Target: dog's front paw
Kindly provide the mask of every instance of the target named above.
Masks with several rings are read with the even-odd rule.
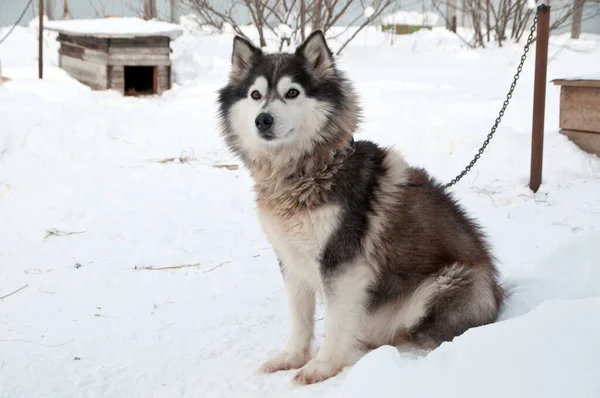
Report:
[[[317,383],[325,380],[338,374],[343,369],[343,365],[334,363],[330,361],[325,361],[314,359],[309,362],[297,372],[293,380],[295,384],[305,385]]]
[[[308,349],[303,351],[295,352],[289,352],[285,351],[280,353],[267,361],[260,366],[259,371],[263,373],[274,373],[274,372],[300,368],[306,364],[310,359],[310,354]]]

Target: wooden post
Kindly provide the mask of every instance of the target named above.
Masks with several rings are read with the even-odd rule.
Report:
[[[170,0],[170,19],[172,23],[178,24],[179,22],[179,9],[180,7],[179,0]]]
[[[146,20],[150,20],[154,18],[156,18],[157,14],[156,9],[156,0],[144,0],[144,19]]]
[[[70,13],[69,12],[69,0],[64,0],[63,19],[68,21]]]
[[[541,184],[542,178],[544,131],[545,103],[549,33],[550,17],[550,6],[541,6],[538,19],[536,42],[536,55],[534,85],[533,113],[532,124],[532,147],[531,151],[530,188],[533,192],[537,192]]]
[[[39,54],[38,55],[39,60],[38,65],[39,75],[39,79],[43,79],[43,30],[44,8],[44,0],[39,0],[39,33],[38,42],[39,40],[38,50]]]

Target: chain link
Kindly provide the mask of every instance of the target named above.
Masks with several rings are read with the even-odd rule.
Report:
[[[474,165],[480,158],[486,148],[493,137],[511,99],[518,80],[528,53],[529,52],[529,48],[533,40],[533,36],[536,30],[540,11],[546,7],[544,4],[537,7],[537,8],[528,38],[524,48],[524,52],[522,56],[512,83],[511,83],[510,88],[502,107],[489,134],[483,144],[469,164],[464,169],[459,175],[452,179],[450,183],[446,184],[445,187],[450,187],[454,185],[459,181],[471,170]]]

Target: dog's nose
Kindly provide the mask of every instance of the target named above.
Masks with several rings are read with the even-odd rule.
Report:
[[[261,132],[265,132],[273,125],[274,119],[270,114],[266,113],[263,112],[258,115],[255,120],[255,124],[259,131]]]

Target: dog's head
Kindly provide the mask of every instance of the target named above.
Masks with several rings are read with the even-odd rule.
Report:
[[[292,53],[265,54],[248,41],[240,37],[234,38],[231,73],[228,83],[219,93],[220,117],[224,136],[229,147],[242,158],[250,159],[270,151],[283,148],[299,154],[310,152],[316,145],[341,139],[353,133],[357,123],[358,113],[355,96],[349,83],[336,68],[333,56],[321,31],[315,31]]]

